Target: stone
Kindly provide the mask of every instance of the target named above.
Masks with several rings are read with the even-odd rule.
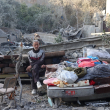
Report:
[[[44,108],[47,106],[43,104],[42,103],[41,107]]]
[[[72,55],[73,58],[77,58],[78,56],[78,55],[75,51]]]
[[[16,109],[8,109],[11,110],[18,110]]]
[[[103,110],[110,110],[109,108],[104,108],[106,109],[102,109]],[[100,109],[100,110],[101,110],[101,109]]]
[[[22,102],[20,105],[21,108],[23,108],[25,104]]]
[[[72,108],[72,110],[88,110],[87,107],[74,107],[76,108]]]
[[[105,110],[104,107],[97,107],[97,110]]]
[[[17,107],[16,106],[16,104],[15,100],[11,100],[8,106],[8,107],[13,108]]]
[[[25,110],[29,110],[29,107],[25,105],[24,108]]]
[[[35,110],[35,108],[29,108],[29,110]]]
[[[10,107],[6,107],[2,110],[9,110]]]

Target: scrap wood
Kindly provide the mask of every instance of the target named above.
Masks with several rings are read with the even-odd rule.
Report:
[[[8,73],[15,73],[16,72],[15,69],[16,68],[6,67],[4,69],[3,67],[2,73],[5,73],[3,74]],[[23,68],[22,66],[19,71],[20,72],[24,72],[25,70],[24,66]]]
[[[11,55],[0,55],[0,60],[7,59],[11,59]],[[20,55],[12,55],[12,57],[16,58]]]

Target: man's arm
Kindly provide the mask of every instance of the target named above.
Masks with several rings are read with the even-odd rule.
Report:
[[[42,55],[40,59],[40,62],[43,63],[44,62],[45,54],[43,50]]]
[[[30,58],[29,53],[28,54],[28,59],[30,63],[32,62]]]

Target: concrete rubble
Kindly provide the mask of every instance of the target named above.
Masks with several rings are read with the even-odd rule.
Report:
[[[41,49],[42,49],[46,52],[45,55],[45,60],[46,64],[52,64],[55,57],[58,61],[60,59],[65,55],[71,62],[75,62],[79,57],[83,57],[83,48],[87,46],[92,44],[92,46],[97,44],[97,48],[103,45],[100,37],[88,38],[83,38],[82,28],[80,28],[77,30],[74,28],[70,26],[68,26],[68,27],[64,29],[60,29],[60,31],[56,30],[52,34],[36,32],[41,36],[42,36],[40,40],[41,45]],[[16,102],[8,100],[8,97],[6,96],[3,98],[5,99],[3,104],[0,105],[0,110],[45,110],[52,110],[54,109],[53,108],[49,106],[48,101],[47,95],[46,94],[42,96],[36,95],[31,95],[31,89],[30,84],[26,84],[28,85],[23,85],[23,89],[21,103],[20,105],[19,100],[20,87],[18,85],[18,88],[16,92],[15,100]],[[15,64],[13,64],[13,61],[18,58],[19,51],[19,46],[20,42],[14,42],[15,44],[9,47],[9,46],[7,43],[5,46],[1,46],[0,49],[0,74],[2,79],[11,75],[15,73]],[[110,103],[109,101],[107,102],[88,102],[84,104],[80,105],[76,104],[78,103],[70,102],[64,102],[62,101],[59,107],[53,110],[109,110],[110,110],[110,106],[109,108]],[[23,64],[20,69],[20,77],[28,77],[26,70],[27,65],[29,64],[26,53],[31,49],[32,49],[32,44],[33,34],[36,34],[34,33],[32,34],[24,34],[24,36],[22,36],[23,47],[24,51],[23,56]],[[53,35],[59,32],[60,32],[64,38],[65,36],[67,40],[71,40],[68,42],[63,42],[56,44],[54,44],[55,39],[56,37],[57,36]],[[44,86],[45,90],[42,92],[46,92],[46,86],[45,88]]]

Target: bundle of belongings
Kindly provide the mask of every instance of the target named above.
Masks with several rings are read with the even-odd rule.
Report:
[[[78,58],[77,62],[73,63],[74,62],[64,61],[58,64],[48,65],[46,66],[46,70],[45,77],[47,77],[48,78],[44,80],[43,83],[48,85],[62,87],[60,88],[67,87],[75,87],[84,86],[95,85],[104,84],[102,83],[107,84],[110,78],[110,64],[108,64],[108,62],[99,60],[102,58],[109,59],[110,59],[110,55],[107,51],[103,50],[92,49],[88,49],[87,52],[87,57],[79,58]],[[104,78],[108,80],[105,81],[100,78]],[[97,79],[98,77],[98,81]]]

